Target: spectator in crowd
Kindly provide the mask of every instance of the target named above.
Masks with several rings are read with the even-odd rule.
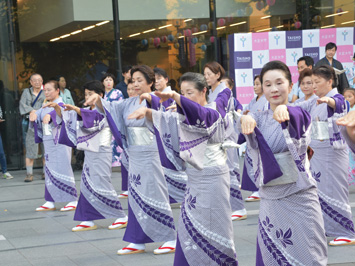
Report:
[[[66,81],[65,77],[61,76],[60,75],[58,79],[57,79],[60,90],[60,96],[65,104],[75,105],[74,101],[71,94],[70,90],[66,89]]]
[[[12,179],[13,177],[7,170],[7,166],[6,157],[4,151],[2,142],[1,133],[0,134],[0,163],[2,172],[5,179]],[[3,119],[3,115],[2,110],[0,105],[0,124],[6,120]]]
[[[130,71],[132,67],[130,66],[123,66],[122,71],[122,75],[124,78],[124,80],[117,84],[116,89],[118,89],[122,92],[124,99],[130,98],[127,92],[127,87],[128,81],[131,77]]]
[[[334,57],[337,50],[337,47],[335,43],[331,42],[327,44],[325,48],[325,52],[326,56],[317,62],[315,66],[316,67],[323,65],[329,65],[338,70],[343,70],[343,65],[337,60]],[[338,73],[338,83],[337,87],[339,94],[343,94],[344,89],[349,87],[349,85],[348,80],[344,72],[339,75]],[[337,75],[337,70],[336,73]]]
[[[299,58],[297,62],[297,66],[299,74],[306,68],[313,69],[314,63],[314,61],[312,57],[308,56],[304,56],[300,58]],[[292,90],[290,94],[289,95],[289,101],[294,102],[298,99],[305,97],[305,96],[302,90],[301,89],[299,82],[295,82],[297,83],[293,84]]]
[[[29,116],[31,112],[35,113],[39,109],[41,108],[43,103],[45,99],[44,93],[42,93],[42,87],[43,79],[40,74],[35,73],[31,75],[30,80],[31,87],[24,90],[21,96],[19,105],[20,113],[23,117],[23,125],[26,120],[27,122],[27,131],[25,144],[26,148],[26,168],[27,174],[24,181],[27,182],[33,182],[33,167],[34,159],[38,158],[38,144],[35,143],[34,131],[33,128],[28,128]],[[44,150],[43,145],[44,144],[40,144],[42,154]],[[44,175],[42,175],[42,179],[44,179]],[[43,163],[44,166],[44,160]]]

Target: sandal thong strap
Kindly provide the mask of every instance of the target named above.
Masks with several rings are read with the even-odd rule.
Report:
[[[347,239],[335,239],[332,241],[336,242],[339,241],[350,242],[348,243],[353,242],[351,240]]]
[[[77,225],[76,227],[79,227],[88,228],[92,226],[84,225],[79,225],[81,224]]]
[[[118,222],[116,223],[112,223],[112,225],[125,224],[128,222]]]
[[[158,248],[159,250],[166,249],[174,250],[176,248],[170,247],[164,247],[161,246]]]
[[[139,249],[132,248],[128,247],[125,247],[121,250],[129,250],[134,251],[138,251]]]

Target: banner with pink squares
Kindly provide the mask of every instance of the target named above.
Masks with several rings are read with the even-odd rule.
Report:
[[[254,96],[253,83],[253,78],[260,73],[261,69],[265,63],[275,60],[281,61],[287,64],[291,70],[293,82],[298,81],[297,60],[303,56],[311,56],[315,63],[325,56],[325,45],[330,42],[336,43],[338,48],[335,58],[341,62],[345,68],[350,68],[354,65],[352,59],[355,49],[355,39],[354,28],[333,28],[329,29],[319,29],[292,31],[277,31],[258,33],[239,33],[229,36],[230,52],[230,68],[234,70],[236,85],[236,95],[241,104],[248,104]]]

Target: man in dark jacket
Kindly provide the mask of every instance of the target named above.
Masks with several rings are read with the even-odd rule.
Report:
[[[343,70],[343,65],[338,60],[334,59],[334,56],[337,50],[337,47],[335,43],[331,42],[327,44],[325,48],[325,52],[326,56],[317,62],[315,66],[316,67],[323,65],[329,65],[339,70]],[[349,84],[347,79],[345,73],[341,73],[343,74],[338,75],[338,84],[337,88],[339,93],[343,94],[344,89],[349,87]]]

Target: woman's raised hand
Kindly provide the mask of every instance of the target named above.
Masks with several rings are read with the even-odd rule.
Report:
[[[94,94],[90,96],[89,97],[85,102],[84,105],[89,106],[95,105],[98,100],[100,99],[100,95],[96,94]]]
[[[57,103],[53,102],[49,102],[47,103],[42,107],[44,108],[51,107],[55,108],[59,105]]]
[[[140,105],[144,99],[145,100],[149,102],[150,103],[151,103],[151,99],[152,99],[151,95],[148,93],[144,93],[140,95]]]
[[[289,113],[286,105],[278,105],[274,111],[273,117],[276,121],[280,123],[290,120],[289,115]]]
[[[35,111],[31,111],[29,115],[29,119],[31,122],[35,122],[33,121],[37,120],[37,115]]]
[[[126,118],[130,120],[135,119],[137,120],[142,119],[146,116],[147,109],[146,107],[142,107],[138,109],[129,115],[129,116]]]
[[[76,108],[79,108],[73,105],[68,104],[64,104],[65,110],[66,111],[76,110]]]
[[[49,124],[50,120],[51,120],[51,116],[48,114],[46,114],[43,118],[43,122],[42,120],[43,124]]]
[[[159,103],[164,102],[169,99],[174,97],[174,92],[162,92],[156,91],[155,94],[157,96],[162,100],[159,101],[161,102]]]
[[[254,118],[252,116],[248,115],[243,115],[241,118],[241,122],[242,132],[243,134],[248,135],[254,132],[254,130],[256,126],[256,122]]]

